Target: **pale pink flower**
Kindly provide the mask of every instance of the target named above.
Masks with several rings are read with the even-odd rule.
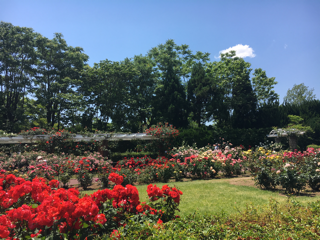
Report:
[[[291,166],[292,165],[288,163],[283,167],[286,168]]]

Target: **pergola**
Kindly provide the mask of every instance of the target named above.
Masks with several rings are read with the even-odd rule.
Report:
[[[289,145],[292,151],[293,151],[296,149],[297,145],[297,139],[299,135],[302,135],[306,132],[303,132],[297,129],[279,129],[275,130],[272,130],[267,137],[271,138],[275,138],[275,142],[280,144],[281,140],[280,138],[285,137],[289,138]],[[295,132],[294,133],[294,134],[291,133]]]
[[[146,133],[133,133],[129,134],[94,134],[86,135],[74,134],[70,137],[65,140],[77,142],[86,141],[84,142],[95,141],[103,141],[99,151],[103,156],[107,156],[107,152],[102,149],[109,147],[108,146],[108,141],[122,141],[145,140],[153,140],[158,138],[151,135],[147,135]],[[37,143],[38,141],[42,141],[49,140],[52,135],[19,135],[14,137],[8,136],[4,137],[0,137],[0,144],[28,144]]]
[[[79,141],[86,141],[86,142],[94,140],[99,141],[122,141],[143,140],[152,140],[156,139],[156,138],[152,136],[145,133],[132,133],[130,134],[93,134],[89,136],[77,134],[72,135],[72,137],[67,139],[67,140],[76,142]],[[19,136],[11,137],[0,137],[0,144],[10,144],[31,143],[35,143],[41,140],[49,140],[52,135],[17,135]]]

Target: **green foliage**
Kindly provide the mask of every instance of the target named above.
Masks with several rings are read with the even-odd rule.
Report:
[[[314,191],[319,191],[320,189],[320,158],[319,160],[320,154],[317,155],[313,158],[306,158],[305,161],[304,171],[306,172],[308,184]],[[317,148],[320,149],[320,146]]]
[[[35,73],[36,58],[35,47],[35,39],[36,35],[31,28],[29,28],[14,26],[10,23],[2,22],[1,20],[0,27],[0,84],[1,88],[0,95],[0,123],[1,121],[0,129],[12,132],[16,132],[20,130],[19,125],[24,124],[27,120],[24,114],[24,106],[25,98],[32,85],[31,79]]]
[[[313,93],[314,89],[310,89],[310,91],[307,86],[304,85],[304,83],[297,85],[295,83],[292,89],[288,89],[287,94],[284,98],[284,102],[295,105],[299,105],[303,104],[303,102],[307,101],[311,101],[315,99],[315,94]]]
[[[309,149],[304,152],[283,152],[281,151],[278,153],[273,150],[261,147],[253,151],[249,150],[244,153],[247,165],[254,177],[256,184],[262,186],[267,189],[274,188],[278,185],[282,187],[289,194],[298,193],[305,188],[308,183],[311,188],[315,190],[320,187],[319,151],[313,149]]]
[[[79,47],[74,48],[67,45],[66,41],[63,39],[63,35],[59,33],[56,33],[54,38],[50,40],[40,35],[36,38],[36,42],[38,58],[37,70],[37,74],[34,81],[35,87],[33,91],[37,99],[37,103],[45,106],[47,123],[49,127],[53,127],[55,123],[58,123],[58,128],[60,128],[61,119],[68,122],[68,118],[73,116],[77,110],[76,106],[79,106],[79,102],[82,96],[76,93],[80,72],[84,66],[85,62],[88,60],[88,56],[83,53],[83,49]]]
[[[135,185],[133,184],[137,182],[137,177],[138,177],[135,171],[133,170],[135,169],[121,168],[121,170],[116,172],[121,176],[123,176],[123,181],[122,185],[125,186],[128,184]]]
[[[214,215],[206,214],[200,214],[196,212],[185,217],[179,218],[164,224],[160,227],[146,222],[144,224],[130,223],[130,227],[126,229],[120,228],[122,239],[151,239],[155,238],[160,239],[291,239],[319,239],[317,228],[320,219],[316,217],[320,212],[320,202],[318,201],[305,206],[294,200],[290,200],[285,203],[280,203],[271,197],[268,204],[261,207],[252,204],[248,204],[245,209],[229,216],[223,212]]]
[[[129,108],[128,115],[129,120],[126,128],[133,132],[138,132],[142,125],[148,124],[152,119],[152,111],[154,107],[153,104],[155,100],[154,94],[157,86],[157,78],[159,74],[154,68],[155,64],[151,59],[146,56],[145,57],[140,55],[141,56],[135,56],[133,60],[133,65],[137,71],[136,76],[131,79],[130,84],[130,94],[128,97],[128,104]]]
[[[206,74],[203,64],[200,62],[194,64],[192,70],[191,77],[187,85],[187,94],[188,102],[190,106],[190,110],[193,114],[192,118],[199,126],[209,120],[210,120],[209,111],[210,107],[214,104],[215,98],[218,97],[214,94],[215,92],[214,85],[211,85],[208,77]]]
[[[267,99],[276,99],[277,97],[272,90],[274,84],[276,84],[273,79],[268,79],[265,74],[261,69],[256,70],[256,76],[253,80],[255,89],[254,90],[250,78],[251,69],[250,68],[251,64],[245,61],[241,58],[237,58],[234,51],[226,54],[221,54],[221,61],[207,64],[207,72],[210,79],[211,86],[219,90],[216,92],[218,101],[214,104],[218,107],[211,110],[212,117],[217,122],[218,126],[223,127],[246,128],[254,126],[256,119],[257,98],[261,102],[271,102]]]
[[[308,144],[307,148],[311,148],[318,149],[320,148],[320,145],[316,145],[313,144],[309,145]]]
[[[266,72],[259,68],[260,69],[255,69],[253,74],[254,76],[252,79],[252,85],[255,93],[257,97],[257,102],[259,106],[266,104],[271,104],[275,102],[278,102],[279,98],[279,96],[273,89],[277,82],[275,81],[275,77],[269,78],[266,76]]]
[[[77,172],[77,179],[80,184],[80,186],[84,189],[82,190],[87,190],[88,186],[92,185],[93,175],[94,174],[90,173],[89,169],[81,165],[79,170]]]
[[[301,171],[301,166],[300,166],[293,164],[286,164],[285,166],[278,176],[277,175],[276,182],[278,183],[285,189],[287,193],[291,193],[298,192],[298,193],[303,189],[304,189],[308,180],[308,174]]]
[[[71,174],[67,172],[63,172],[65,173],[59,174],[59,181],[63,184],[62,186],[63,188],[67,188],[68,186],[68,184],[71,178]]]
[[[179,130],[174,127],[173,126],[168,124],[167,122],[163,124],[161,122],[156,125],[153,125],[149,128],[144,131],[146,134],[155,137],[154,139],[145,146],[147,150],[150,150],[154,152],[158,152],[160,157],[161,156],[165,156],[168,150],[169,152],[172,147],[172,144],[177,136],[179,136]]]

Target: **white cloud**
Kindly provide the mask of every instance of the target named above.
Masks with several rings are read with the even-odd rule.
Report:
[[[222,53],[226,53],[232,51],[236,51],[236,56],[242,58],[248,57],[252,58],[256,56],[253,52],[255,51],[248,45],[246,45],[238,44],[238,45],[231,47],[225,50],[220,51],[220,55]]]
[[[284,46],[284,49],[286,49],[288,45],[286,43]]]

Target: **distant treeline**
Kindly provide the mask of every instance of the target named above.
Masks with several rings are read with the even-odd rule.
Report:
[[[288,122],[287,113],[300,115],[311,124],[316,124],[320,115],[319,101],[305,102],[303,106],[279,105],[279,98],[273,89],[276,82],[274,77],[268,78],[265,71],[259,68],[252,71],[249,63],[235,56],[235,52],[221,54],[220,61],[210,62],[209,53],[192,52],[187,45],[178,45],[172,40],[153,48],[145,55],[141,55],[118,62],[103,60],[91,67],[87,64],[88,58],[81,47],[68,46],[61,33],[55,33],[53,39],[47,38],[29,28],[14,26],[10,23],[0,22],[0,129],[10,132],[16,132],[36,126],[47,128],[65,128],[75,131],[87,130],[123,131],[140,132],[142,127],[162,122],[167,122],[185,131],[189,129],[206,128],[204,123],[213,122],[211,129],[230,131],[234,129],[268,129],[274,126],[285,126]]]

